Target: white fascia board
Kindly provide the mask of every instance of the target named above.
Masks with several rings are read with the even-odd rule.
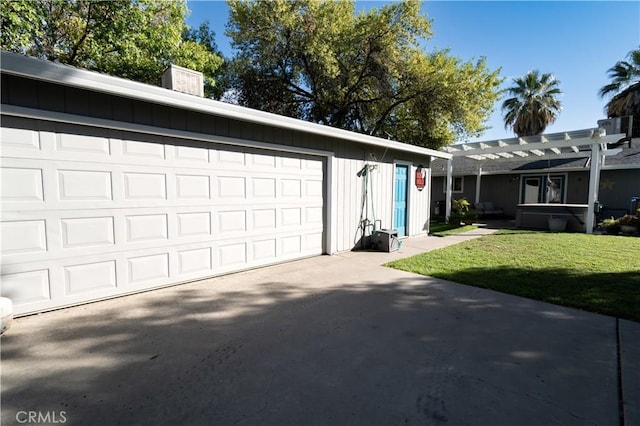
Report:
[[[330,157],[334,156],[334,152],[308,148],[235,138],[166,128],[162,128],[134,123],[124,122],[45,110],[35,109],[10,105],[3,105],[0,116],[10,116],[85,126],[99,128],[162,136],[236,146],[256,148],[282,152]]]
[[[0,61],[2,72],[48,82],[140,100],[232,119],[336,138],[408,153],[449,159],[452,155],[444,152],[375,137],[257,110],[177,92],[167,89],[104,74],[72,67],[8,52],[2,51]]]

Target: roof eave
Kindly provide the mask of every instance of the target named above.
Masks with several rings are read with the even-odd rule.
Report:
[[[448,153],[349,131],[257,110],[177,92],[167,89],[108,75],[41,60],[9,52],[2,51],[0,63],[2,72],[7,74],[20,76],[93,91],[130,98],[237,120],[337,138],[363,144],[419,155],[449,159],[453,156]]]

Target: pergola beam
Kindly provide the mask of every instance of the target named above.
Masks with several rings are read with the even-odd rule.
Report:
[[[453,157],[465,156],[480,161],[507,161],[515,155],[523,158],[533,154],[538,157],[547,156],[551,158],[579,158],[581,153],[579,147],[589,147],[589,151],[584,151],[584,157],[591,156],[590,167],[587,214],[585,229],[587,233],[592,233],[595,222],[595,204],[597,200],[601,166],[604,161],[603,156],[614,151],[606,149],[608,143],[614,143],[625,137],[625,134],[618,134],[606,135],[603,129],[588,129],[578,131],[544,135],[537,137],[505,139],[462,144],[443,148],[453,156],[447,160],[446,211],[447,221],[451,215]],[[480,183],[483,168],[479,167],[477,175],[476,188],[476,201],[479,201]]]
[[[476,145],[462,144],[460,149],[451,147],[446,150],[454,156],[468,156],[472,154],[485,155],[490,153],[495,154],[500,152],[529,151],[537,150],[541,151],[548,150],[555,148],[562,150],[562,148],[573,150],[573,147],[584,146],[589,146],[595,144],[616,142],[626,136],[623,134],[616,134],[603,136],[576,138],[570,139],[572,143],[567,143],[567,140],[551,140],[547,138],[548,142],[526,142],[523,138],[515,139],[516,143],[506,144],[506,146],[502,146],[497,142],[494,144],[484,143]],[[506,143],[502,139],[501,142]]]

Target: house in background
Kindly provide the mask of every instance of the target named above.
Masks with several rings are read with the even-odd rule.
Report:
[[[13,300],[15,314],[31,313],[92,301],[305,257],[351,250],[375,227],[396,229],[400,236],[427,235],[430,216],[431,194],[429,187],[431,158],[451,158],[449,154],[240,107],[187,94],[2,51],[1,64],[1,246],[1,294]],[[193,81],[178,81],[183,77],[165,79],[174,87],[193,88]]]
[[[576,137],[582,137],[586,130],[546,136],[544,140],[565,139],[567,153],[543,152],[538,151],[535,155],[502,157],[491,160],[485,160],[461,156],[454,157],[452,161],[452,199],[465,198],[473,204],[477,203],[490,202],[506,216],[513,218],[517,216],[519,206],[536,204],[585,205],[588,199],[592,151],[588,148],[571,146]],[[599,217],[621,216],[640,207],[633,199],[640,198],[640,139],[632,139],[623,135],[621,139],[615,136],[616,143],[603,144],[603,158],[600,169],[597,200],[602,206]],[[447,160],[435,158],[432,164],[432,212],[434,216],[444,216],[443,208],[446,194]],[[477,146],[507,146],[506,142],[501,141],[478,142]],[[528,144],[521,139],[512,141],[526,149]]]

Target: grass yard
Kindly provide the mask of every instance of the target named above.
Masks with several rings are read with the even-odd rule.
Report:
[[[497,233],[405,259],[392,262],[386,265],[394,268],[538,300],[632,320],[640,322],[640,238],[615,236],[503,230]]]
[[[458,225],[432,221],[430,223],[429,234],[435,236],[442,237],[450,235],[453,235],[472,230],[478,227],[474,225]]]

